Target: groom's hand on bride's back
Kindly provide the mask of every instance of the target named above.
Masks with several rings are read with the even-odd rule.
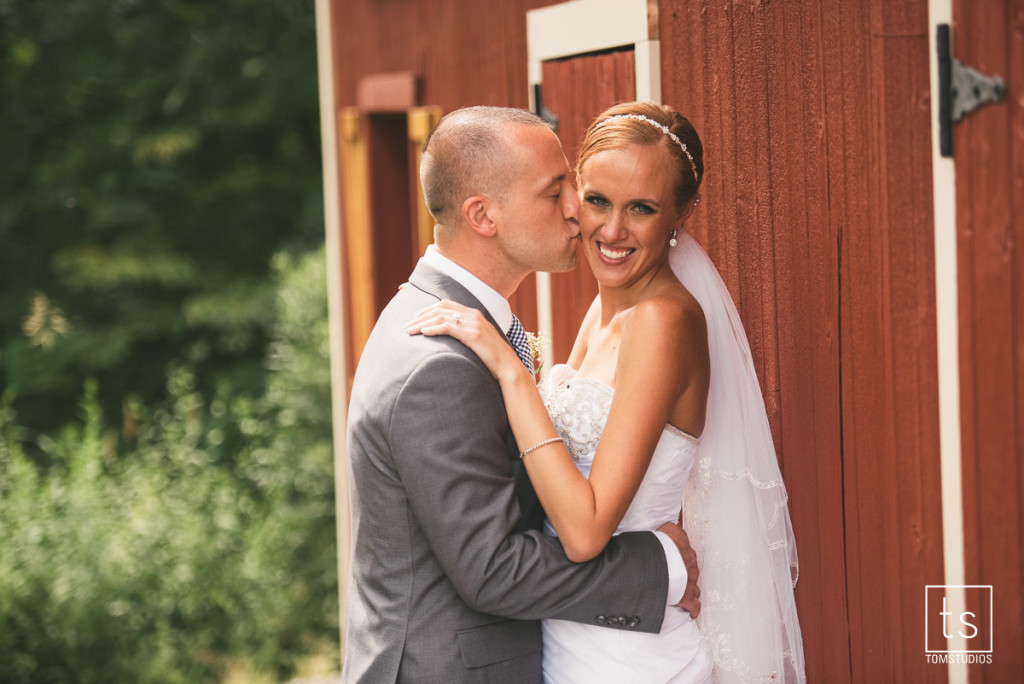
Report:
[[[701,611],[700,592],[697,582],[699,573],[696,554],[689,542],[688,536],[681,526],[675,523],[667,523],[658,528],[658,531],[664,533],[669,536],[678,548],[687,571],[687,582],[683,596],[676,606],[688,611],[694,619]]]

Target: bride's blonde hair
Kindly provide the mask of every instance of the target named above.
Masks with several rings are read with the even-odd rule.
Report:
[[[677,172],[674,190],[678,210],[684,208],[696,195],[704,176],[703,149],[701,141],[692,124],[684,117],[670,107],[648,102],[627,102],[615,105],[603,112],[587,130],[577,158],[575,171],[579,182],[581,172],[589,158],[602,151],[621,148],[631,144],[660,144],[671,155]]]

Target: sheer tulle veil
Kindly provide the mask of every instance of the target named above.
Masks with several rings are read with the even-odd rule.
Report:
[[[697,621],[706,647],[714,660],[714,682],[805,682],[804,655],[793,591],[798,575],[797,553],[787,503],[787,494],[778,465],[763,400],[745,332],[734,303],[715,266],[697,242],[684,231],[679,231],[678,245],[670,250],[670,264],[676,276],[698,300],[706,317],[712,371],[705,425],[701,438],[700,456],[683,495],[684,524],[699,559],[702,610]]]

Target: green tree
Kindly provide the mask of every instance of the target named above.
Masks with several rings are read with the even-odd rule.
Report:
[[[95,382],[87,382],[78,417],[41,445],[53,465],[44,468],[23,453],[8,390],[0,407],[0,684],[100,683],[187,684],[218,681],[238,661],[273,681],[287,680],[305,655],[331,650],[337,667],[337,579],[332,468],[324,253],[320,250],[298,259],[284,254],[273,259],[275,287],[267,389],[260,397],[244,397],[223,383],[209,403],[197,389],[196,378],[187,367],[174,367],[167,377],[167,403],[152,411],[139,406],[138,437],[124,458],[115,458],[106,442]]]
[[[165,371],[172,362],[193,367],[200,390],[208,397],[220,382],[257,394],[265,379],[262,365],[273,308],[269,281],[271,256],[282,249],[303,253],[323,240],[313,4],[305,0],[169,0],[157,3],[134,0],[80,0],[70,3],[0,0],[0,188],[0,379],[0,386],[15,389],[15,407],[31,444],[75,415],[75,399],[87,377],[98,380],[98,400],[110,424],[132,423],[132,397],[146,404],[163,397]]]

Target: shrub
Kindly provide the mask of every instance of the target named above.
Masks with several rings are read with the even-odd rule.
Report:
[[[95,382],[86,383],[79,419],[53,436],[36,440],[54,465],[46,469],[25,454],[8,393],[0,404],[0,683],[96,682],[185,683],[219,680],[227,666],[241,659],[278,678],[290,677],[301,657],[337,645],[337,588],[326,320],[322,251],[302,258],[278,257],[274,267],[279,279],[277,321],[272,330],[272,374],[262,397],[235,396],[225,384],[208,403],[197,390],[193,372],[181,366],[168,371],[168,400],[158,408],[133,407],[138,426],[128,452],[117,454],[117,441],[105,435]]]

